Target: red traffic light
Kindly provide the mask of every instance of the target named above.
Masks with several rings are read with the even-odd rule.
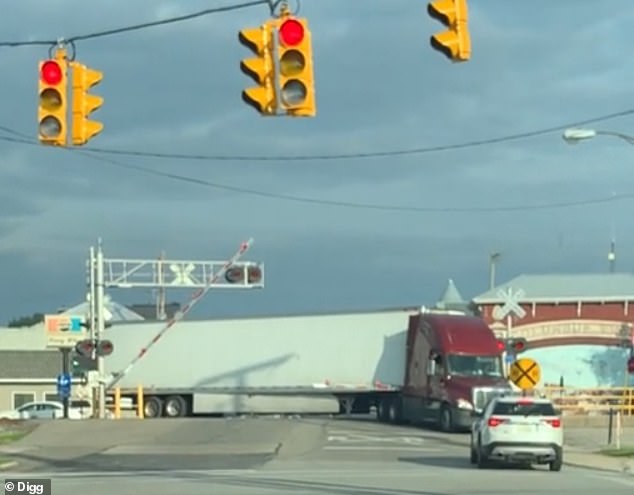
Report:
[[[496,343],[496,345],[499,351],[504,351],[506,347],[505,342],[502,340],[497,340]]]
[[[627,370],[629,374],[634,374],[634,357],[630,357],[627,362]]]
[[[61,81],[63,76],[61,67],[60,67],[59,63],[53,60],[50,60],[43,63],[41,69],[41,80],[47,84],[54,85],[58,85]]]
[[[304,37],[304,28],[302,24],[298,21],[293,19],[289,19],[282,23],[279,29],[279,35],[281,43],[287,46],[295,46],[299,44],[303,41]]]

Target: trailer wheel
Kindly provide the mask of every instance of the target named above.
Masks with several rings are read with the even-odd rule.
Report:
[[[187,410],[187,404],[184,398],[180,396],[170,396],[165,400],[164,409],[164,414],[166,417],[175,418],[182,417],[186,416]]]
[[[160,418],[162,411],[162,402],[160,398],[155,396],[144,397],[144,417],[149,419]]]

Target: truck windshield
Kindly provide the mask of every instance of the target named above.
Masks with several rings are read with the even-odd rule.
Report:
[[[460,355],[448,355],[448,373],[452,375],[465,376],[503,377],[501,363],[499,356],[482,356]]]

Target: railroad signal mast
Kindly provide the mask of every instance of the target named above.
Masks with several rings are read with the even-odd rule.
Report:
[[[89,330],[89,338],[79,341],[75,347],[75,352],[80,356],[90,357],[97,360],[97,371],[99,378],[98,402],[100,419],[105,417],[106,376],[104,358],[114,352],[114,344],[109,340],[104,339],[104,330],[112,324],[106,321],[105,298],[105,288],[156,288],[160,289],[191,288],[197,289],[192,299],[176,316],[172,318],[160,332],[116,379],[121,379],[132,367],[159,339],[176,321],[181,319],[209,289],[260,289],[264,287],[264,265],[260,262],[238,260],[248,250],[253,240],[242,244],[239,251],[228,261],[205,261],[150,259],[130,259],[108,258],[104,256],[100,240],[97,248],[91,247],[89,259],[87,263],[90,307],[86,323],[81,325]],[[167,266],[173,274],[170,278],[164,271]],[[117,381],[110,381],[110,387]]]

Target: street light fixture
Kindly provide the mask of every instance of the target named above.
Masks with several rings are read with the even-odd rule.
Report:
[[[616,137],[634,145],[634,136],[630,136],[622,133],[611,131],[604,131],[591,129],[577,128],[571,128],[565,130],[562,137],[568,144],[577,144],[582,141],[591,139],[599,135],[604,135]]]

